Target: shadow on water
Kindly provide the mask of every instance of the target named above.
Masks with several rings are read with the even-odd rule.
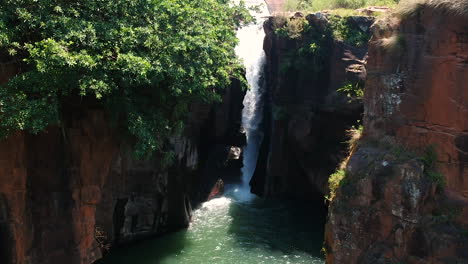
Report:
[[[193,242],[187,239],[187,230],[183,230],[178,232],[163,236],[159,238],[151,239],[136,243],[124,248],[117,248],[111,251],[109,255],[94,263],[97,264],[158,264],[163,262],[167,258],[183,251],[184,247],[189,247]]]
[[[291,200],[267,200],[242,194],[229,192],[225,197],[214,199],[204,204],[194,212],[194,220],[189,229],[166,235],[162,237],[148,240],[125,248],[114,250],[98,264],[203,264],[207,263],[220,264],[255,264],[259,263],[274,264],[320,264],[324,263],[321,251],[323,241],[326,210],[323,204]]]
[[[237,240],[237,244],[245,248],[247,251],[262,247],[263,251],[280,253],[283,255],[292,255],[300,253],[316,257],[317,258],[323,258],[321,251],[323,245],[324,229],[326,218],[326,207],[319,202],[300,201],[290,200],[267,200],[256,197],[250,201],[244,202],[234,202],[231,206],[229,212],[233,220],[228,231]]]

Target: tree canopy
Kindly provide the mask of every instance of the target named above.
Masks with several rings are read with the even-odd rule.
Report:
[[[197,101],[212,102],[220,99],[219,89],[228,86],[232,78],[242,79],[242,67],[234,52],[237,41],[235,33],[241,22],[251,19],[243,4],[236,5],[227,0],[83,0],[78,1],[62,0],[4,0],[0,6],[0,57],[16,60],[21,67],[21,72],[0,88],[0,136],[4,137],[17,130],[24,130],[34,133],[39,133],[51,125],[61,125],[61,112],[69,98],[78,97],[94,98],[107,109],[113,118],[123,124],[127,132],[136,138],[136,154],[140,157],[146,157],[157,151],[162,151],[167,138],[181,128],[190,103]]]

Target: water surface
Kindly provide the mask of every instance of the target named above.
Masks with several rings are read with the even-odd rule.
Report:
[[[321,252],[323,237],[323,212],[319,212],[308,202],[277,200],[266,200],[248,195],[234,190],[224,196],[205,203],[198,209],[194,211],[193,221],[188,229],[147,241],[130,247],[112,252],[102,263],[109,264],[201,264],[212,263],[219,264],[292,263],[302,263],[315,264],[324,263]]]

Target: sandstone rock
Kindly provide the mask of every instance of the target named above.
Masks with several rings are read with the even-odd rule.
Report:
[[[460,16],[446,16],[443,11],[426,8],[418,18],[410,18],[395,23],[389,31],[404,41],[401,53],[387,52],[378,45],[380,40],[391,36],[383,36],[377,31],[371,45],[368,67],[369,78],[366,84],[365,107],[365,119],[369,134],[378,135],[393,135],[403,144],[416,149],[434,145],[438,153],[438,169],[445,177],[447,184],[447,191],[456,193],[463,198],[468,190],[468,176],[465,140],[468,129],[468,59],[468,30],[466,26],[468,18]]]
[[[326,231],[326,241],[327,263],[394,263],[398,262],[413,263],[449,263],[447,259],[452,259],[454,263],[466,261],[466,257],[459,253],[465,251],[468,238],[463,236],[463,230],[460,226],[450,223],[452,210],[456,210],[447,198],[436,195],[435,186],[425,174],[423,162],[417,159],[402,159],[389,148],[364,142],[349,160],[346,178],[330,206]],[[439,215],[436,211],[444,212]]]
[[[449,15],[444,11],[425,7],[416,15],[401,20],[390,18],[377,22],[373,27],[373,37],[370,45],[364,103],[364,136],[357,151],[351,156],[347,169],[347,178],[330,206],[326,232],[327,263],[456,263],[468,263],[468,239],[465,234],[468,227],[468,201],[466,196],[468,179],[465,140],[468,129],[468,27],[468,17]],[[436,168],[443,176],[446,182],[445,188],[438,187],[430,180],[420,159],[408,158],[406,148],[417,152],[434,145],[438,154]],[[391,152],[397,146],[401,146],[405,151]]]

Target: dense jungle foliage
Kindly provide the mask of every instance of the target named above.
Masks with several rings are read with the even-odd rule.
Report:
[[[148,157],[155,153],[163,150],[169,136],[180,131],[190,104],[196,101],[213,102],[220,99],[219,90],[229,85],[232,78],[243,79],[241,65],[233,51],[237,41],[235,30],[243,23],[249,22],[251,18],[243,4],[235,5],[228,0],[122,0],[116,1],[94,0],[69,1],[65,0],[4,0],[0,5],[0,62],[13,61],[20,69],[20,73],[0,88],[0,136],[5,137],[17,130],[39,133],[51,125],[63,125],[62,110],[77,98],[92,98],[108,110],[113,119],[123,126],[128,134],[136,138],[136,155],[142,158]]]

